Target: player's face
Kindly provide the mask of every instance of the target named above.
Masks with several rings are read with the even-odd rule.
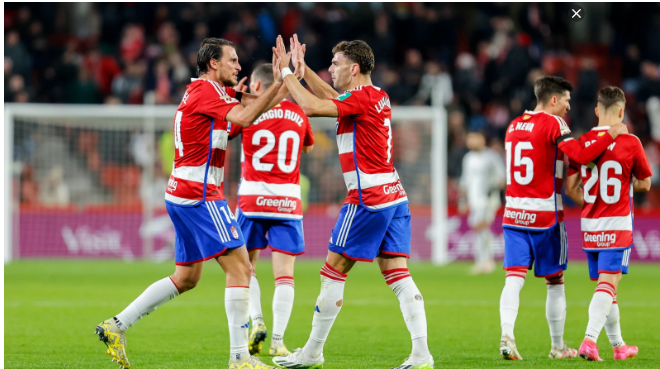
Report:
[[[334,55],[329,71],[331,75],[333,86],[336,89],[344,90],[343,87],[348,86],[351,80],[351,69],[354,63],[351,63],[349,59],[341,52],[339,52]]]
[[[486,145],[485,138],[481,133],[472,132],[467,135],[466,140],[466,145],[469,150],[473,150],[478,151],[482,150],[485,146]]]
[[[236,86],[238,83],[238,74],[241,69],[236,51],[232,46],[223,46],[223,51],[221,59],[218,64],[218,78],[223,85],[228,86]]]
[[[570,93],[569,91],[565,91],[563,95],[559,96],[557,96],[558,101],[557,99],[556,111],[554,114],[562,117],[566,115],[570,110],[570,99],[571,101]]]

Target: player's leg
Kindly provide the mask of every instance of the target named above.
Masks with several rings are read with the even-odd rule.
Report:
[[[547,230],[539,232],[530,232],[535,260],[534,272],[536,277],[542,277],[546,279],[547,296],[546,301],[546,318],[548,323],[551,339],[551,350],[548,356],[552,359],[577,358],[577,349],[569,348],[563,339],[566,316],[566,302],[563,273],[567,266],[567,257],[568,247],[564,223],[560,222]]]
[[[322,368],[324,361],[323,348],[332,327],[343,305],[343,298],[345,281],[348,273],[356,262],[329,250],[326,261],[321,270],[321,290],[316,302],[312,324],[312,330],[308,340],[302,349],[298,349],[292,354],[288,356],[278,356],[273,358],[273,362],[280,367],[295,368]]]
[[[246,242],[246,246],[249,256],[250,263],[253,267],[249,285],[250,289],[249,313],[252,322],[249,337],[249,350],[251,355],[255,355],[261,352],[263,342],[266,338],[268,333],[263,317],[261,302],[261,292],[259,283],[256,272],[256,264],[261,250],[268,246],[266,235],[268,231],[268,219],[247,218],[239,209],[236,219],[239,225]]]
[[[605,329],[614,352],[614,360],[623,360],[634,357],[638,354],[638,347],[634,346],[628,346],[625,342],[622,337],[620,323],[620,315],[619,306],[617,300],[617,294],[615,294],[612,306],[608,315],[605,325]],[[632,249],[630,248],[624,251],[621,270],[622,274],[628,274],[630,254]]]
[[[616,274],[600,273],[597,286],[589,306],[589,319],[584,339],[579,350],[579,355],[583,358],[592,361],[602,361],[598,353],[597,340],[606,322],[611,309],[616,292],[616,288],[620,279],[620,274]]]
[[[203,256],[196,243],[192,233],[185,223],[185,216],[181,214],[182,208],[168,205],[167,209],[175,228],[175,260],[176,264],[175,273],[170,276],[155,282],[150,286],[121,312],[114,317],[104,321],[96,327],[95,334],[99,335],[99,339],[107,345],[107,353],[123,368],[130,368],[126,353],[126,341],[125,334],[128,329],[145,316],[156,310],[158,307],[182,293],[195,287],[201,277]]]
[[[500,353],[505,360],[523,360],[517,349],[515,342],[514,328],[520,304],[520,293],[524,285],[527,272],[533,262],[533,256],[531,243],[531,239],[527,231],[504,228],[505,254],[503,267],[506,271],[505,283],[500,300],[501,339],[500,346]]]
[[[295,287],[293,275],[296,256],[274,251],[272,255],[273,269],[275,280],[275,289],[272,302],[273,320],[271,342],[271,346],[269,352],[270,356],[285,356],[291,354],[284,343],[283,339],[291,314],[293,306],[295,294]]]
[[[490,229],[490,223],[483,221],[473,227],[474,237],[474,247],[473,252],[475,263],[471,271],[472,274],[487,274],[494,271],[495,265],[492,253],[491,246],[492,233]]]
[[[291,354],[284,343],[283,337],[291,315],[295,295],[294,272],[294,265],[296,257],[304,252],[304,240],[303,223],[299,220],[279,220],[273,222],[268,234],[268,242],[273,251],[272,258],[275,281],[275,288],[272,305],[273,315],[273,334],[271,338],[271,347],[269,352],[270,356],[286,356]]]
[[[410,274],[407,265],[407,259],[410,254],[411,230],[410,222],[411,217],[408,205],[404,204],[395,208],[379,249],[380,253],[376,259],[386,282],[395,294],[400,303],[400,308],[405,322],[410,334],[412,343],[412,350],[410,355],[399,368],[433,368],[434,360],[428,349],[427,336],[427,323],[423,297]]]

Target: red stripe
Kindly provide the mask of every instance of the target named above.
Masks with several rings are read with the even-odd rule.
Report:
[[[599,282],[597,288],[602,284],[606,285],[610,287],[611,287],[612,290],[615,290],[614,284],[613,286],[611,283],[607,282]]]
[[[178,286],[176,284],[171,277],[171,275],[169,278],[176,288],[179,294],[181,294],[182,293]]]
[[[301,252],[297,253],[293,253],[278,249],[277,249],[270,245],[267,246],[273,250],[271,251],[277,252],[288,255],[295,256],[303,254],[306,251],[304,250]]]
[[[518,270],[523,271],[527,272],[526,271],[531,269],[531,265],[529,266],[517,266],[507,267],[503,267],[503,269],[507,271],[511,270],[513,271]]]
[[[345,153],[339,154],[339,158],[341,167],[342,168],[342,172],[348,172],[355,171],[355,166],[354,162],[353,153],[352,152],[349,152]]]
[[[607,274],[617,274],[622,273],[622,270],[616,271],[610,271],[602,270],[598,270],[599,275],[600,273]],[[601,282],[604,283],[608,283],[606,282]]]
[[[346,258],[350,260],[357,261],[372,262],[373,262],[373,259],[355,258],[348,255],[344,252],[341,254]]]
[[[563,270],[559,270],[558,272],[547,275],[537,275],[535,274],[536,277],[543,278],[547,278],[559,275],[559,274],[563,273]]]
[[[228,286],[225,288],[248,288],[249,290],[249,286]]]
[[[382,274],[385,275],[397,272],[409,272],[409,269],[407,268],[394,268],[396,269],[385,270],[387,271],[382,271]]]
[[[345,278],[346,276],[347,278],[347,274],[342,273],[339,271],[335,269],[326,262],[324,265],[324,267],[326,267],[332,271],[336,273],[337,273]]]
[[[342,282],[345,282],[345,278],[341,278],[335,277],[329,274],[324,272],[325,271],[321,271],[320,273],[321,275],[326,277],[330,279]]]
[[[408,258],[410,258],[410,255],[405,253],[390,252],[386,251],[381,251],[380,254],[390,255],[401,256]]]
[[[281,280],[288,279],[293,280],[293,277],[289,276],[282,276],[284,277],[279,277],[275,279],[276,281]]]
[[[410,274],[405,274],[407,275],[402,275],[398,277],[390,279],[386,279],[386,283],[389,285],[403,279],[411,277]]]

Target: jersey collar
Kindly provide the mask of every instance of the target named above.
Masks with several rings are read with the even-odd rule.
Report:
[[[609,130],[612,127],[608,126],[597,126],[593,128],[592,129],[592,130],[597,131]]]

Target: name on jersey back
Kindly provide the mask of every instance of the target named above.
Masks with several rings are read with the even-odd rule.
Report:
[[[391,109],[390,101],[388,97],[384,97],[375,105],[375,108],[379,114],[380,114],[385,107],[389,107]]]
[[[512,123],[510,130],[509,128],[509,132],[518,131],[525,131],[532,132],[532,131],[534,127],[534,123],[528,122],[519,122],[514,126]]]
[[[268,111],[262,114],[253,124],[256,125],[265,120],[270,119],[286,119],[291,121],[295,123],[300,126],[302,125],[304,121],[302,117],[298,114],[290,110],[283,109],[279,109],[275,108]]]

